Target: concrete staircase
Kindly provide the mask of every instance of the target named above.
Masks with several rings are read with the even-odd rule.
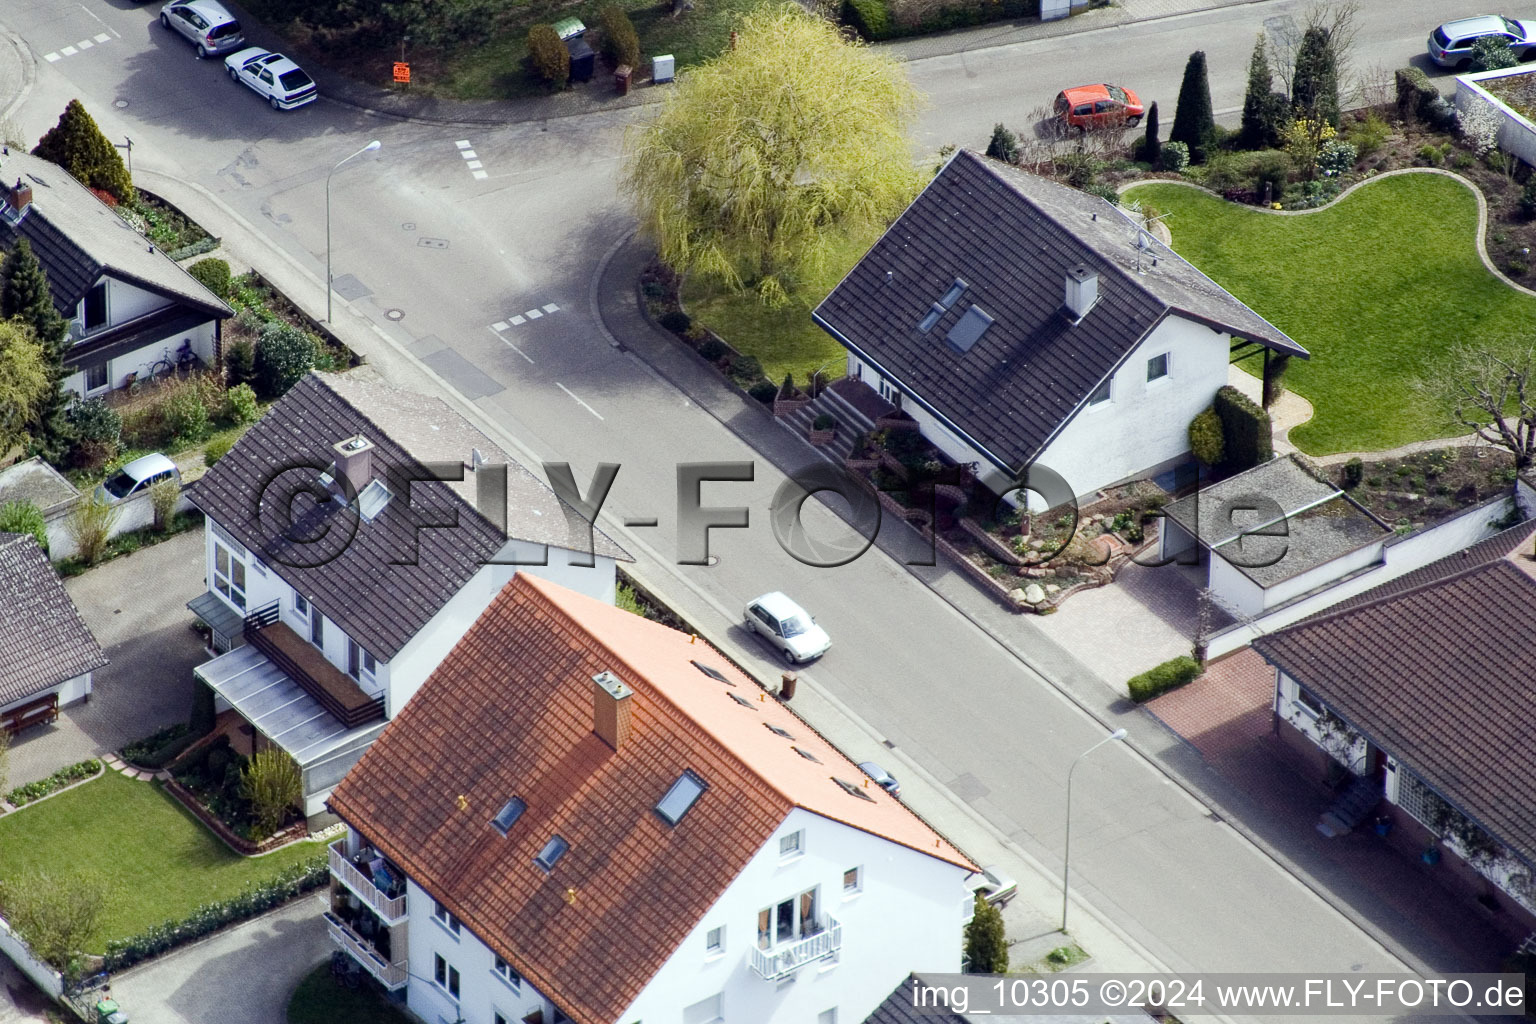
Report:
[[[1330,838],[1348,833],[1357,826],[1378,806],[1384,795],[1379,781],[1372,776],[1356,776],[1347,790],[1339,797],[1322,816],[1316,826],[1319,832]]]
[[[874,429],[874,421],[837,392],[838,384],[824,388],[818,397],[786,417],[778,419],[779,423],[804,441],[807,437],[816,417],[824,413],[831,415],[837,422],[836,436],[832,444],[821,449],[840,464],[851,452],[854,441],[858,436]]]

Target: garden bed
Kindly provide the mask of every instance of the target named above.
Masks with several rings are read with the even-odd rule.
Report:
[[[136,188],[134,204],[115,206],[118,215],[143,234],[161,251],[173,260],[181,260],[218,247],[219,240],[169,202],[145,190]]]
[[[1380,519],[1404,531],[1420,529],[1450,517],[1464,509],[1508,494],[1517,477],[1513,458],[1508,452],[1495,448],[1447,447],[1395,459],[1364,461],[1355,469],[1346,464],[1328,468],[1328,478]],[[1352,480],[1358,471],[1358,483]]]
[[[241,792],[241,774],[249,759],[232,750],[227,736],[220,736],[207,745],[194,749],[175,765],[167,789],[235,849],[244,854],[265,852],[307,834],[304,819],[292,808],[282,826],[273,835],[257,839],[254,832],[255,822],[250,801]]]
[[[6,800],[14,807],[19,808],[35,802],[65,789],[96,777],[103,771],[102,763],[95,759],[89,759],[56,771],[46,778],[12,789],[6,796]]]

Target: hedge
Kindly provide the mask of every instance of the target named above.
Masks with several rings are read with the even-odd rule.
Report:
[[[206,904],[181,921],[168,921],[129,938],[109,941],[103,967],[108,971],[119,971],[174,948],[205,936],[227,925],[253,917],[326,883],[329,876],[328,857],[321,855],[306,863],[294,865],[267,882],[253,884],[239,894],[229,899]]]
[[[933,33],[1007,19],[1033,18],[1039,15],[1039,0],[977,0],[941,9],[915,23],[901,24],[888,0],[844,0],[841,19],[866,38],[873,41]]]
[[[568,50],[552,26],[545,24],[536,24],[529,29],[527,36],[527,48],[533,68],[547,83],[558,88],[567,85],[570,73],[570,58]]]
[[[1167,691],[1186,684],[1198,677],[1202,672],[1200,664],[1187,654],[1170,660],[1128,680],[1128,687],[1131,699],[1138,704]]]
[[[44,797],[71,784],[93,777],[101,770],[101,762],[95,759],[90,759],[60,769],[48,777],[11,790],[5,798],[13,805],[19,807]]]
[[[144,768],[161,769],[199,738],[185,723],[176,723],[121,748],[120,755],[126,761]]]
[[[1217,391],[1212,407],[1222,424],[1224,455],[1221,469],[1229,473],[1242,471],[1270,460],[1273,456],[1272,429],[1269,415],[1235,387],[1226,384]]]
[[[843,11],[843,20],[867,39],[875,40],[887,37],[891,33],[892,20],[891,13],[886,0],[845,0]]]
[[[1405,120],[1417,118],[1427,120],[1429,116],[1429,107],[1440,94],[1422,69],[1410,66],[1398,69],[1394,75],[1396,90],[1396,104],[1399,117]]]
[[[602,29],[602,45],[605,56],[615,67],[626,65],[635,68],[639,67],[641,55],[639,37],[627,13],[617,5],[607,5],[600,11],[599,18]]]
[[[1213,408],[1207,408],[1193,419],[1188,429],[1188,435],[1192,454],[1197,461],[1208,467],[1219,465],[1223,460],[1225,449],[1224,438],[1221,420]]]

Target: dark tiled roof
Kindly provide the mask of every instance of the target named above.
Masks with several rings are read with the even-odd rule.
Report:
[[[971,871],[974,865],[895,799],[871,785],[868,799],[846,793],[832,778],[861,779],[857,766],[712,649],[679,632],[529,575],[520,573],[507,585],[338,787],[328,804],[580,1024],[613,1024],[796,805]],[[594,733],[593,675],[610,671],[631,688],[629,735],[615,751]],[[653,808],[686,768],[708,787],[675,826],[667,825]],[[554,834],[567,839],[571,848],[548,874],[535,867],[533,857]],[[514,795],[527,807],[505,838],[491,825],[492,816]],[[816,755],[815,763],[795,752],[796,745]],[[764,725],[791,732],[786,739]]]
[[[104,272],[216,318],[229,317],[233,311],[210,291],[155,248],[144,237],[57,165],[14,149],[0,160],[0,184],[6,191],[19,179],[32,186],[32,203],[16,225],[6,216],[0,216],[0,247],[10,250],[18,237],[26,237],[47,274],[56,309],[67,318],[73,316],[79,302]]]
[[[48,558],[31,535],[0,533],[0,638],[0,707],[20,700],[106,664],[107,659],[65,589]]]
[[[1424,585],[1506,557],[1530,540],[1532,533],[1532,524],[1524,523],[1502,531],[1471,546],[1331,606],[1310,619],[1342,611],[1416,589]]]
[[[961,150],[813,313],[818,323],[900,381],[910,393],[1014,471],[1033,459],[1086,399],[1163,317],[1177,314],[1233,334],[1305,357],[1304,349],[1160,243],[1153,241],[1137,273],[1133,223],[1105,200]],[[1098,302],[1076,326],[1061,314],[1067,268],[1083,263],[1099,273]],[[995,321],[968,353],[958,353],[945,342],[948,331],[975,304]],[[958,277],[970,286],[927,334],[917,330],[926,313]]]
[[[278,402],[211,470],[188,489],[193,502],[378,659],[391,659],[502,546],[505,540],[452,485],[429,480],[423,463],[447,454],[433,449],[419,458],[372,418],[375,411],[387,420],[409,402],[418,414],[474,433],[492,463],[498,450],[437,400],[399,394],[381,384],[364,387],[330,374],[311,373]],[[312,534],[292,530],[286,509],[288,495],[311,483],[333,462],[332,445],[361,432],[373,445],[374,477],[384,479],[394,496],[371,523],[331,502],[317,507],[305,497],[297,507]],[[513,463],[508,472],[509,505],[545,504],[544,514],[508,519],[511,537],[586,551],[585,538],[576,538],[553,493]],[[324,543],[292,544],[297,537],[323,537]],[[456,450],[455,461],[469,461],[469,445]],[[343,392],[368,400],[362,409],[348,401]]]
[[[1488,557],[1488,547],[1471,558],[1482,562],[1460,570],[1458,554],[1421,571],[1420,584],[1405,588],[1401,579],[1362,596],[1367,598],[1256,639],[1254,647],[1375,743],[1399,759],[1438,792],[1529,861],[1536,864],[1536,791],[1528,784],[1529,766],[1536,761],[1536,730],[1529,711],[1536,696],[1536,643],[1532,643],[1532,608],[1536,606],[1536,569],[1530,554],[1530,524],[1515,551],[1505,557]],[[1509,542],[1502,534],[1493,548]]]

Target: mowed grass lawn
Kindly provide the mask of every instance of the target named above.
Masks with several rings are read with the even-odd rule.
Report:
[[[1308,454],[1383,450],[1411,442],[1465,433],[1444,411],[1413,390],[1414,379],[1438,366],[1452,343],[1526,336],[1536,315],[1536,299],[1511,289],[1482,265],[1476,249],[1477,208],[1469,187],[1439,174],[1402,174],[1368,184],[1328,209],[1290,217],[1264,214],[1190,188],[1171,185],[1139,185],[1127,196],[1170,213],[1173,249],[1308,349],[1312,359],[1290,361],[1285,385],[1313,403],[1315,418],[1291,431],[1290,439]]]
[[[738,293],[691,278],[685,282],[682,294],[683,309],[741,352],[758,357],[767,377],[778,384],[791,371],[797,384],[803,387],[816,369],[824,367],[825,381],[841,378],[846,372],[846,350],[811,320],[811,312],[841,280],[878,239],[878,230],[867,237],[843,240],[832,248],[822,272],[807,277],[781,307],[771,309],[763,305],[752,290]]]
[[[262,857],[244,858],[233,852],[156,784],[131,780],[110,770],[97,779],[39,803],[0,817],[0,878],[9,879],[38,870],[64,878],[95,875],[103,879],[108,895],[96,933],[86,942],[86,950],[102,954],[109,939],[124,938],[168,920],[184,918],[201,905],[235,895],[249,884],[269,879],[290,866],[325,853],[319,842],[299,842]]]

